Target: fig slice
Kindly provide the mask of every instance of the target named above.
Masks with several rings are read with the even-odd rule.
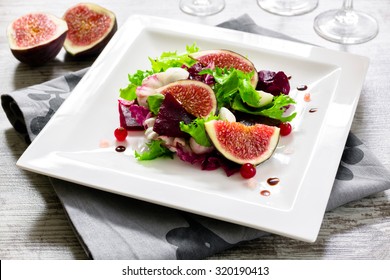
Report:
[[[258,76],[257,71],[254,65],[251,61],[240,54],[230,50],[206,50],[191,54],[191,56],[205,67],[209,66],[213,67],[214,66],[221,68],[234,68],[242,71],[246,73],[254,72],[251,81],[252,84],[255,89],[258,81]]]
[[[67,22],[69,30],[64,43],[64,47],[67,52],[73,56],[78,57],[96,56],[102,51],[117,30],[117,24],[116,17],[114,13],[98,5],[90,3],[80,3],[68,9],[62,18]]]
[[[211,87],[207,85],[202,82],[194,80],[179,80],[179,81],[171,83],[167,85],[160,88],[156,89],[157,92],[165,95],[169,93],[174,97],[180,102],[187,112],[197,117],[206,117],[211,114],[215,114],[217,105],[216,98],[214,92]]]
[[[247,126],[238,122],[232,122],[220,120],[212,120],[205,123],[205,129],[216,149],[228,159],[236,163],[241,164],[249,163],[257,165],[263,162],[271,157],[279,141],[280,135],[280,130],[278,127],[261,124],[256,124],[251,126]]]
[[[39,66],[55,58],[62,48],[68,29],[67,25],[65,21],[51,14],[38,12],[24,15],[14,20],[7,28],[7,36],[10,49],[14,56],[21,62],[34,66]]]

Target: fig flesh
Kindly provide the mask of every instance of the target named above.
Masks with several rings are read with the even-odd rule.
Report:
[[[213,120],[205,123],[205,129],[216,149],[228,159],[236,163],[241,164],[250,163],[254,165],[258,165],[271,157],[278,143],[280,135],[280,129],[277,127],[260,124],[256,124],[251,126],[247,126],[238,122],[232,122],[220,120]]]
[[[67,22],[69,30],[64,43],[65,50],[70,54],[76,57],[96,56],[102,51],[117,30],[117,24],[116,17],[114,13],[98,5],[90,3],[80,3],[68,9],[62,18]]]
[[[68,29],[66,22],[59,18],[47,13],[31,13],[20,17],[13,21],[7,28],[7,36],[10,49],[14,56],[21,62],[34,66],[39,66],[55,58],[60,51],[63,45]]]
[[[258,76],[257,71],[253,63],[249,60],[243,56],[233,51],[227,50],[207,50],[194,53],[190,55],[204,66],[216,67],[223,68],[234,68],[242,71],[246,73],[254,72],[251,81],[252,84],[255,89],[258,81]]]
[[[157,89],[156,91],[164,95],[171,94],[180,102],[187,112],[197,117],[206,117],[211,114],[215,114],[217,105],[216,98],[214,92],[211,87],[207,85],[202,82],[193,80],[179,80],[179,81],[171,83],[163,87]]]

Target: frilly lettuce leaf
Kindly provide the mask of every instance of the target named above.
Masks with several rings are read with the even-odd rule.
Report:
[[[151,62],[151,70],[138,70],[133,74],[128,74],[129,84],[124,88],[120,88],[120,98],[131,101],[136,99],[136,88],[142,85],[142,81],[147,77],[155,73],[166,71],[168,68],[175,67],[180,67],[183,65],[190,67],[197,61],[189,56],[192,53],[199,51],[199,49],[195,43],[189,46],[186,46],[186,53],[182,54],[177,54],[177,52],[163,52],[159,58],[153,59],[149,57],[149,61]]]
[[[137,98],[136,93],[136,89],[137,87],[142,85],[142,83],[143,79],[153,74],[150,70],[143,71],[141,70],[137,70],[136,73],[132,74],[128,74],[128,78],[129,82],[128,86],[125,88],[121,88],[120,91],[120,98],[130,101],[134,100]]]
[[[191,57],[190,54],[198,51],[199,49],[196,44],[195,42],[194,44],[190,46],[186,46],[186,53],[180,54],[177,53],[177,51],[173,52],[163,52],[160,56],[159,58],[153,59],[149,57],[149,61],[151,62],[152,70],[154,73],[163,72],[172,67],[182,67],[182,65],[186,65],[188,67],[192,66],[197,61]]]
[[[232,109],[242,112],[251,114],[255,115],[259,115],[279,120],[282,122],[288,122],[295,118],[296,112],[288,116],[284,116],[285,108],[287,106],[296,103],[294,99],[287,95],[282,94],[273,98],[272,103],[264,108],[261,108],[261,110],[248,106],[242,102],[241,98],[237,97],[234,100],[232,104]]]
[[[208,121],[215,119],[218,119],[218,116],[212,116],[212,115],[206,118],[197,118],[190,123],[188,124],[183,123],[185,122],[180,122],[180,127],[181,131],[185,132],[191,135],[194,139],[199,145],[207,147],[211,147],[212,145],[207,135],[204,124]]]
[[[259,107],[260,103],[261,96],[259,94],[251,84],[251,79],[254,73],[245,73],[242,71],[233,68],[229,69],[225,68],[224,69],[216,67],[215,69],[205,69],[198,74],[208,74],[213,76],[215,81],[214,90],[215,91],[218,105],[218,108],[225,107],[229,107],[234,100],[237,94],[241,97],[242,101],[248,105],[254,107]]]
[[[198,74],[209,74],[213,76],[215,80],[214,90],[218,104],[218,108],[225,107],[238,111],[250,114],[264,116],[284,122],[291,121],[296,116],[296,112],[288,116],[284,116],[285,107],[295,103],[294,99],[285,94],[281,94],[275,97],[271,103],[265,106],[261,105],[261,96],[251,84],[251,78],[255,73],[245,73],[239,70],[233,68],[231,69],[222,69],[217,67],[214,69],[207,69],[203,70]]]
[[[159,94],[155,94],[148,96],[147,101],[148,107],[151,112],[155,115],[157,115],[159,111],[161,105],[164,99],[165,98],[163,94],[157,93]]]
[[[242,79],[241,81],[240,79],[240,84],[238,90],[241,98],[243,102],[244,102],[250,106],[257,108],[260,107],[260,101],[261,97],[260,95],[251,84],[250,79]]]
[[[138,160],[142,161],[145,160],[152,160],[159,157],[169,157],[173,158],[173,152],[163,145],[164,142],[161,140],[153,140],[145,145],[149,148],[141,153],[137,153],[139,152],[135,151],[135,156]]]

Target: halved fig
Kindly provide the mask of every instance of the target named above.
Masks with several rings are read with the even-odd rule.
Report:
[[[249,163],[254,165],[258,165],[271,157],[278,143],[280,135],[280,129],[277,127],[260,124],[249,126],[236,122],[232,122],[220,120],[212,120],[205,123],[205,129],[216,149],[228,159],[236,163],[241,164]]]
[[[97,55],[102,51],[117,30],[117,24],[116,17],[114,13],[98,5],[90,3],[80,3],[68,9],[62,18],[67,22],[69,28],[64,45],[65,50],[70,54],[74,56],[81,57]]]
[[[53,15],[46,13],[31,13],[22,16],[13,21],[7,28],[7,37],[11,51],[18,60],[24,63],[35,66],[41,65],[55,58],[62,48],[68,29],[67,25],[65,21]]]

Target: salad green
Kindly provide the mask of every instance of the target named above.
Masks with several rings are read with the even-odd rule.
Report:
[[[145,144],[149,148],[141,153],[135,151],[135,157],[139,160],[150,160],[161,157],[168,157],[173,158],[174,153],[167,148],[164,144],[164,140],[153,140]]]
[[[211,147],[212,145],[206,132],[204,124],[208,121],[219,119],[219,117],[217,116],[210,115],[209,117],[205,118],[197,118],[192,122],[189,124],[185,124],[184,122],[180,122],[180,129],[184,132],[188,133],[198,144],[207,147]]]

